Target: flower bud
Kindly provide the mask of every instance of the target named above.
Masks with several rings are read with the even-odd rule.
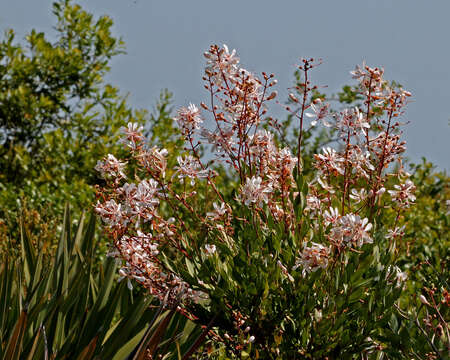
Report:
[[[277,92],[275,91],[273,92],[268,96],[267,100],[271,100],[275,98],[277,96]]]
[[[430,305],[426,298],[421,294],[419,297],[420,301],[425,305]]]
[[[290,92],[289,97],[290,99],[295,102],[298,103],[299,101],[292,92],[291,94]]]

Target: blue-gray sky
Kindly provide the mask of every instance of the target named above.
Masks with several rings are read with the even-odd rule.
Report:
[[[203,0],[79,0],[81,6],[97,15],[107,14],[113,18],[115,35],[121,36],[127,44],[127,54],[113,60],[111,73],[108,80],[130,95],[130,103],[137,107],[152,107],[162,88],[167,88],[174,93],[176,106],[191,102],[198,103],[208,97],[201,80],[204,62],[202,54],[212,43],[228,44],[230,48],[236,48],[244,67],[251,71],[274,73],[278,81],[279,100],[286,97],[286,88],[292,85],[293,73],[300,57],[323,58],[323,64],[312,74],[312,80],[327,87],[326,92],[331,94],[352,81],[348,72],[364,60],[371,66],[385,67],[385,77],[400,83],[413,94],[413,102],[408,105],[404,119],[411,122],[405,129],[408,157],[417,163],[423,155],[441,168],[450,169],[450,125],[450,0],[425,1],[421,0],[318,0],[314,1],[292,0],[229,0],[225,1]],[[50,34],[55,21],[51,11],[51,0],[1,0],[0,5],[0,29],[14,28],[21,39],[32,27]],[[275,111],[282,116],[282,109]]]

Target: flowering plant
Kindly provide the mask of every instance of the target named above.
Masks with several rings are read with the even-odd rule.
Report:
[[[119,160],[110,154],[95,166],[107,183],[99,189],[96,208],[112,241],[110,255],[116,257],[121,264],[120,275],[143,286],[169,308],[175,309],[204,326],[204,335],[222,344],[228,355],[259,358],[350,357],[354,354],[387,353],[393,355],[396,350],[389,346],[395,309],[393,305],[401,293],[406,276],[396,265],[396,244],[403,236],[402,214],[415,202],[414,187],[401,163],[406,144],[401,140],[400,118],[410,93],[383,80],[383,69],[359,65],[352,73],[364,102],[361,106],[333,112],[323,98],[313,96],[317,87],[310,85],[310,72],[319,63],[312,59],[303,59],[299,69],[301,80],[289,95],[292,106],[285,107],[298,122],[296,147],[292,149],[280,140],[284,125],[267,116],[268,106],[276,97],[274,76],[264,73],[259,77],[241,67],[235,51],[224,47],[211,46],[205,54],[207,62],[203,79],[210,96],[209,103],[180,108],[175,119],[186,144],[174,167],[167,166],[170,155],[164,148],[147,144],[139,126],[130,123],[123,131],[123,142],[129,153],[128,159]],[[302,158],[307,118],[313,119],[309,125],[330,127],[338,136],[335,147],[326,147],[313,158],[314,171],[304,171]],[[210,147],[214,158],[208,161],[201,155],[204,142]],[[211,119],[215,127],[207,128],[207,119]],[[386,211],[394,212],[394,217],[385,216]]]

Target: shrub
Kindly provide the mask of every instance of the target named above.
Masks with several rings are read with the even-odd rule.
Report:
[[[352,358],[356,355],[399,358],[412,354],[407,331],[398,332],[397,305],[405,286],[406,274],[400,267],[398,245],[404,236],[404,223],[410,207],[415,201],[415,186],[401,161],[406,144],[401,140],[400,119],[410,93],[383,80],[383,69],[358,65],[351,75],[358,80],[357,93],[350,101],[361,99],[362,105],[333,112],[309,80],[311,71],[317,64],[313,59],[302,59],[295,93],[290,94],[291,105],[287,109],[298,124],[294,148],[287,147],[284,125],[266,116],[268,103],[276,97],[274,75],[262,74],[261,78],[240,67],[235,51],[230,52],[227,47],[212,46],[206,54],[205,86],[210,93],[210,104],[190,105],[179,110],[176,119],[185,142],[185,154],[178,156],[176,166],[168,166],[166,149],[145,143],[140,125],[131,123],[123,131],[123,141],[130,155],[120,160],[110,154],[95,166],[107,183],[105,187],[99,188],[96,208],[112,241],[110,254],[123,262],[119,273],[140,284],[169,307],[183,313],[205,326],[204,334],[222,345],[227,356],[262,358]],[[304,136],[308,117],[312,126],[320,124],[330,128],[337,137],[335,148],[326,147],[312,159],[304,157]],[[199,151],[202,141],[210,145],[216,159],[206,161]],[[209,114],[215,125],[213,130],[204,127],[205,114]],[[226,166],[226,174],[217,172],[217,163]]]

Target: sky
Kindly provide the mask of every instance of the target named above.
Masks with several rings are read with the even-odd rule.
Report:
[[[444,0],[317,0],[313,1],[293,0],[223,0],[78,0],[82,7],[96,15],[109,15],[114,21],[114,33],[126,42],[127,54],[114,59],[108,81],[120,88],[123,94],[128,94],[131,105],[141,108],[151,108],[155,103],[162,88],[166,88],[173,92],[176,107],[207,100],[208,93],[204,90],[202,80],[204,61],[202,54],[212,44],[225,44],[237,50],[243,67],[255,73],[266,72],[275,74],[280,101],[286,99],[289,87],[293,85],[293,72],[301,57],[321,58],[324,63],[311,74],[312,83],[327,87],[322,90],[329,95],[339,91],[343,85],[353,83],[349,71],[364,60],[370,66],[385,67],[385,79],[394,80],[414,94],[403,119],[410,122],[404,129],[404,137],[407,142],[407,158],[418,163],[424,156],[442,169],[450,170],[450,0]],[[21,40],[32,28],[51,34],[55,19],[51,12],[51,0],[0,0],[0,30],[13,28]],[[282,106],[273,112],[281,118],[285,116]]]

